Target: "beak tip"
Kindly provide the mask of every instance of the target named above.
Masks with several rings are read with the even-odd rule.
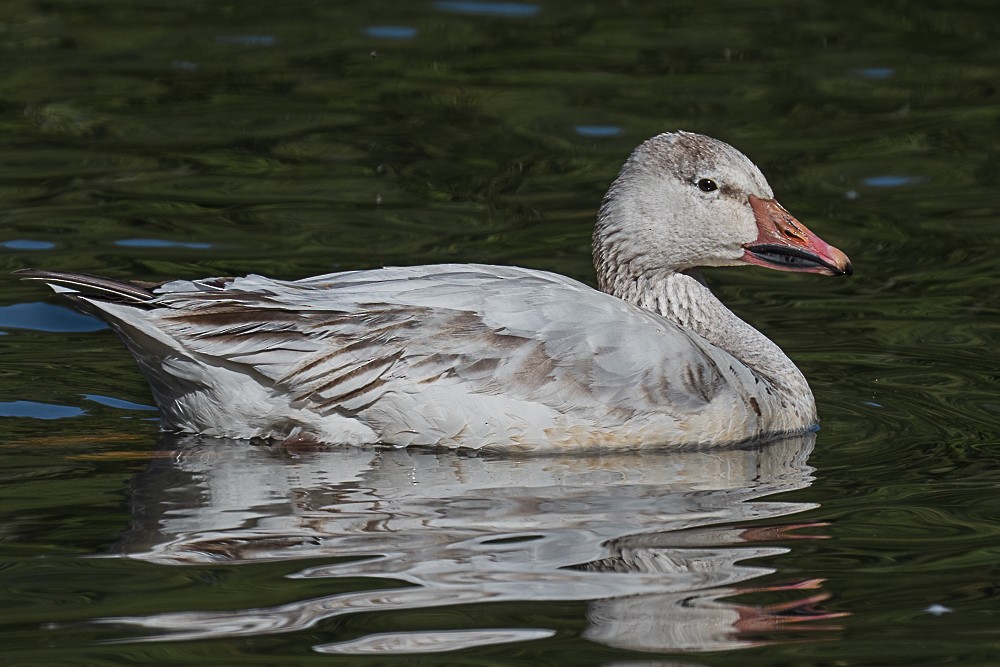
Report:
[[[835,275],[850,276],[854,273],[852,263],[845,253],[834,247],[830,246],[829,248],[831,259],[833,259],[833,264],[837,271]]]

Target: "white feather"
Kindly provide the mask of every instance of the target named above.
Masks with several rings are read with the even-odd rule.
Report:
[[[813,397],[800,372],[772,342],[728,311],[703,284],[679,271],[694,265],[735,263],[756,232],[747,196],[772,196],[761,173],[740,152],[710,138],[684,134],[658,136],[637,149],[606,197],[595,233],[595,260],[603,293],[569,278],[538,270],[469,264],[405,267],[329,274],[297,281],[280,281],[258,276],[169,282],[150,293],[136,284],[121,287],[128,304],[105,301],[115,281],[63,274],[29,273],[28,278],[55,276],[78,287],[91,283],[103,294],[74,296],[106,319],[125,340],[151,384],[166,429],[240,438],[282,438],[305,435],[336,443],[534,449],[714,444],[740,442],[771,433],[806,430],[816,421]],[[693,186],[692,178],[706,170],[726,185],[729,194],[707,197]],[[56,291],[79,292],[54,283]]]

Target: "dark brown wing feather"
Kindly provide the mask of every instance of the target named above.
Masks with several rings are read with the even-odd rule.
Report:
[[[81,290],[85,292],[96,292],[104,299],[116,301],[143,302],[152,300],[154,296],[151,291],[141,284],[132,282],[120,281],[87,274],[56,272],[46,271],[28,268],[12,272],[21,279],[38,280]]]

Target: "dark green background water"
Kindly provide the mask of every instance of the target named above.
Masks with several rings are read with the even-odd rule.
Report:
[[[749,269],[713,270],[708,277],[724,300],[783,347],[810,378],[824,423],[818,438],[743,452],[522,461],[427,453],[326,452],[293,457],[244,444],[159,441],[147,391],[128,354],[109,331],[71,313],[37,286],[0,278],[0,641],[5,665],[570,664],[574,665],[993,664],[1000,662],[1000,424],[997,263],[1000,246],[1000,9],[988,2],[420,2],[45,2],[6,2],[0,23],[0,273],[29,266],[149,279],[258,272],[288,279],[346,268],[449,261],[508,263],[555,270],[591,282],[589,236],[596,205],[631,147],[659,131],[683,128],[726,139],[759,163],[786,208],[853,259],[857,275],[846,281]]]

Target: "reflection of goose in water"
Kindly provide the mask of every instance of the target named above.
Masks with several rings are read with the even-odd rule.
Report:
[[[166,430],[228,437],[506,449],[637,448],[653,445],[729,444],[811,429],[817,419],[814,400],[805,378],[779,347],[730,312],[691,271],[697,267],[755,264],[783,270],[842,275],[852,272],[846,255],[822,241],[781,207],[759,169],[733,147],[701,135],[680,132],[653,137],[634,151],[605,197],[594,232],[594,256],[601,292],[563,276],[522,268],[473,265],[440,265],[338,273],[289,283],[256,276],[171,282],[156,288],[81,275],[26,271],[24,277],[45,280],[106,321],[124,338],[149,380]]]
[[[712,527],[692,529],[674,533],[658,533],[628,536],[609,545],[615,553],[613,557],[582,565],[582,569],[597,571],[657,572],[668,574],[683,570],[693,574],[709,569],[713,576],[711,589],[606,598],[593,601],[588,608],[588,626],[583,635],[588,639],[619,648],[653,651],[659,650],[698,651],[731,649],[759,645],[757,636],[779,630],[796,629],[798,623],[836,618],[843,614],[821,612],[812,608],[829,596],[822,593],[776,605],[754,606],[729,602],[723,598],[756,591],[807,590],[819,588],[820,580],[801,581],[791,585],[760,588],[742,588],[734,585],[747,579],[748,568],[737,564],[748,557],[745,548],[733,548],[739,544],[782,539],[805,539],[805,535],[787,535],[787,528],[805,528],[795,525],[771,530]],[[779,554],[788,551],[760,549],[754,556]],[[732,582],[722,582],[718,576],[728,571],[734,575]],[[824,629],[814,624],[803,629]],[[772,573],[768,568],[758,574]]]
[[[133,498],[137,513],[119,548],[123,555],[170,566],[192,563],[328,558],[336,562],[311,566],[292,576],[302,578],[372,577],[379,590],[358,590],[271,607],[220,612],[185,612],[106,620],[152,631],[157,639],[191,639],[297,631],[334,617],[369,611],[405,610],[490,602],[588,601],[587,637],[612,646],[661,651],[736,648],[753,640],[749,633],[774,629],[781,623],[780,610],[731,603],[721,598],[750,590],[740,584],[774,571],[747,560],[786,553],[789,548],[765,543],[784,538],[781,527],[745,527],[745,521],[775,518],[813,508],[809,504],[766,500],[770,494],[806,487],[812,479],[806,462],[814,434],[745,449],[713,451],[499,459],[441,451],[334,449],[290,458],[278,450],[216,440],[183,444],[174,455],[160,459],[136,479]],[[369,635],[314,647],[323,652],[342,653],[435,651],[550,636],[550,628],[500,628]],[[385,581],[395,579],[412,585],[385,589]],[[825,616],[810,608],[805,618]]]

